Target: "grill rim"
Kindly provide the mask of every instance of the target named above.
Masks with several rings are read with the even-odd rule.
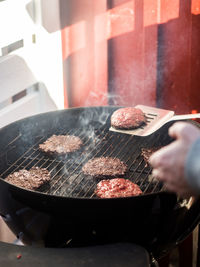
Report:
[[[30,192],[36,195],[41,195],[49,198],[66,199],[64,200],[70,199],[68,200],[87,201],[102,201],[106,202],[108,201],[112,202],[112,200],[116,200],[118,201],[124,199],[130,200],[131,199],[147,197],[147,198],[150,196],[163,195],[176,196],[176,194],[172,192],[165,191],[161,191],[157,192],[147,193],[135,196],[120,197],[106,198],[100,198],[94,197],[96,198],[80,197],[72,197],[56,195],[48,194],[43,192],[31,190],[32,189],[26,189],[20,186],[17,186],[11,183],[6,181],[0,177],[0,180],[4,183],[8,185],[14,189],[19,189],[25,192]]]

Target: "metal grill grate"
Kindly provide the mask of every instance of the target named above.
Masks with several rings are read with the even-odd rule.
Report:
[[[84,175],[81,170],[82,166],[91,158],[103,156],[110,157],[117,157],[128,165],[128,171],[124,177],[138,184],[144,193],[158,192],[163,189],[162,184],[151,179],[151,167],[146,163],[141,155],[141,148],[149,146],[150,143],[152,147],[157,145],[157,139],[148,140],[143,137],[127,135],[110,131],[106,126],[99,129],[94,128],[91,135],[91,128],[89,132],[79,129],[75,129],[68,131],[58,131],[54,134],[72,134],[81,138],[83,142],[82,148],[78,151],[71,153],[69,153],[65,156],[59,156],[55,157],[46,155],[38,149],[39,144],[44,142],[49,136],[38,137],[36,143],[25,151],[18,159],[13,162],[7,162],[7,169],[2,172],[0,176],[4,178],[8,175],[23,168],[28,169],[34,166],[42,167],[48,169],[51,175],[51,180],[49,184],[40,189],[41,192],[54,195],[69,197],[95,198],[94,190],[99,180],[89,176]],[[16,137],[8,146],[8,151],[12,152],[12,148],[15,149],[15,143],[17,139]]]

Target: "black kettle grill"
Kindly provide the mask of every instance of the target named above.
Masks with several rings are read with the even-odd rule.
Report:
[[[24,244],[58,248],[69,247],[83,247],[89,245],[97,245],[121,242],[131,242],[143,246],[156,257],[163,255],[188,236],[198,223],[200,211],[199,199],[189,201],[178,199],[176,195],[165,191],[161,183],[151,178],[151,168],[143,159],[141,152],[142,148],[160,147],[169,144],[172,140],[167,134],[169,126],[174,122],[169,122],[150,135],[146,136],[135,136],[109,131],[111,113],[119,107],[91,107],[87,108],[75,108],[45,113],[23,119],[15,122],[5,127],[0,130],[0,171],[1,175],[0,184],[0,214],[9,227]],[[100,199],[95,196],[94,191],[98,181],[82,173],[81,169],[84,163],[90,159],[99,156],[106,156],[117,157],[128,164],[128,171],[124,177],[138,184],[143,191],[142,195],[132,197],[108,199]],[[51,182],[38,191],[27,190],[8,183],[4,180],[7,175],[22,168],[29,169],[34,166],[45,167],[51,172]],[[63,156],[49,156],[38,150],[38,145],[54,134],[72,134],[80,137],[84,144],[80,150]]]

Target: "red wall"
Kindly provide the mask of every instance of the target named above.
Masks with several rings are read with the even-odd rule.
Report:
[[[106,0],[95,1],[91,0],[75,0],[65,1],[61,1],[61,18],[63,50],[64,82],[66,93],[68,97],[67,101],[69,106],[80,106],[103,105],[107,105],[107,42],[106,33],[107,29],[106,10],[107,7]]]
[[[161,24],[159,25],[158,46],[158,56],[159,60],[158,67],[159,65],[158,72],[159,76],[157,89],[158,97],[157,97],[159,106],[172,109],[178,113],[191,112],[191,110],[196,110],[200,111],[200,97],[199,93],[200,83],[200,10],[200,0],[175,0],[171,1],[161,1]],[[168,20],[172,10],[178,10],[178,17]]]
[[[123,24],[128,25],[132,22],[132,31],[130,27],[123,27],[125,31],[118,35],[110,36],[108,41],[110,58],[109,67],[109,88],[112,93],[122,96],[119,98],[119,104],[128,105],[147,104],[145,105],[155,106],[156,102],[156,66],[157,44],[157,33],[158,29],[156,21],[157,17],[157,1],[148,0],[144,1],[139,0],[131,1],[124,1],[116,0],[112,2],[112,6],[109,12],[109,18],[111,22],[112,31],[119,29]]]
[[[174,110],[178,113],[186,113],[195,110],[200,111],[200,96],[199,92],[200,82],[200,0],[194,0],[94,0],[62,0],[60,3],[63,49],[64,80],[66,99],[66,106],[84,106],[113,104],[118,105],[133,105],[142,104]]]

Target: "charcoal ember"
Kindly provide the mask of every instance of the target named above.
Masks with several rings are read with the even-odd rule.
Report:
[[[79,137],[71,135],[52,135],[51,137],[46,140],[43,144],[39,144],[39,149],[43,152],[50,154],[57,154],[62,155],[68,153],[73,152],[79,149],[82,145],[83,144],[81,139]]]
[[[121,129],[128,130],[137,128],[147,123],[147,119],[145,116],[145,115],[141,109],[132,107],[128,107],[124,108],[121,108],[117,110],[112,114],[111,119],[111,126],[117,129]]]
[[[11,174],[6,177],[5,180],[6,181],[17,186],[22,187],[26,189],[30,189],[34,190],[39,188],[43,185],[49,182],[51,177],[50,178],[50,174],[48,170],[44,168],[34,167],[33,166],[30,170],[22,169]]]
[[[91,159],[82,167],[82,172],[83,170],[84,174],[93,176],[97,177],[112,176],[110,177],[123,175],[126,173],[127,169],[127,165],[119,159],[118,158],[106,157],[99,157]]]
[[[98,197],[103,198],[114,198],[123,197],[136,196],[142,194],[142,192],[139,186],[136,184],[127,179],[119,178],[115,178],[113,179],[107,180],[103,180],[98,183],[96,188],[95,193]]]

